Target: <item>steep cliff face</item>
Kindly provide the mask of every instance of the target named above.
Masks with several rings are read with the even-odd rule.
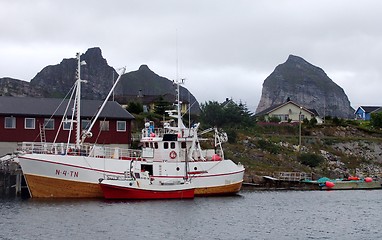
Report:
[[[30,83],[25,81],[10,78],[4,77],[6,78],[0,78],[0,95],[5,96],[9,96],[22,97],[27,96],[38,97],[42,97],[44,96],[44,92],[42,90],[30,85]]]
[[[116,79],[118,76],[117,72],[113,68],[108,65],[106,60],[102,57],[101,48],[90,48],[81,57],[81,61],[85,61],[86,65],[81,65],[81,79],[87,80],[82,89],[82,96],[86,99],[103,99],[105,98],[113,83],[113,79]],[[45,97],[61,97],[65,96],[73,85],[76,79],[77,60],[74,57],[69,59],[64,59],[60,64],[48,66],[38,73],[31,81],[31,86],[36,86],[50,93]]]
[[[350,106],[350,102],[343,89],[331,80],[322,69],[309,63],[300,57],[296,56],[290,55],[285,63],[278,65],[275,69],[265,80],[263,84],[262,94],[256,113],[260,112],[271,106],[285,102],[289,99],[307,108],[314,109],[322,116],[336,116],[342,118],[352,118],[354,115],[354,109]]]
[[[119,82],[120,87],[116,93],[117,96],[132,96],[140,94],[144,96],[162,96],[167,94],[173,96],[173,100],[175,103],[176,90],[176,86],[173,82],[166,78],[160,76],[155,73],[146,65],[141,65],[137,71],[133,71],[125,74],[121,77],[120,84]],[[184,87],[180,86],[180,101],[191,103],[191,113],[199,113],[200,109],[199,104],[194,96]]]

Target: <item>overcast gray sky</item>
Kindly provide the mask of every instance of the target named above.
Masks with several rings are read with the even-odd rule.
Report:
[[[104,56],[110,65],[116,68],[126,66],[128,71],[137,70],[141,64],[146,64],[156,73],[169,79],[186,78],[186,86],[200,103],[211,100],[222,102],[227,97],[246,103],[250,110],[255,111],[260,99],[263,82],[278,64],[284,63],[290,54],[300,56],[312,64],[322,68],[333,81],[343,88],[354,108],[360,105],[382,105],[381,91],[382,87],[382,0],[322,0],[318,1],[300,0],[164,0],[112,0],[108,1],[78,0],[53,1],[47,0],[0,0],[0,77],[9,77],[29,81],[46,66],[60,63],[62,59],[75,57],[75,52],[83,52],[92,47],[100,47]]]

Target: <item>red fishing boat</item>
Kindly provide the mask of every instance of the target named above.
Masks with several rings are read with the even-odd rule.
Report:
[[[138,199],[189,199],[194,198],[194,188],[190,182],[186,181],[177,181],[167,182],[155,181],[154,179],[150,178],[148,172],[143,172],[139,173],[135,173],[133,178],[129,176],[123,178],[119,177],[113,178],[113,176],[109,176],[105,179],[100,179],[100,185],[105,199],[131,199],[129,200]]]

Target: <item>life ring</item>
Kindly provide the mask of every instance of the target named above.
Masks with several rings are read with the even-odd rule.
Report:
[[[171,151],[169,155],[169,156],[171,159],[175,159],[177,157],[177,153],[175,151]]]

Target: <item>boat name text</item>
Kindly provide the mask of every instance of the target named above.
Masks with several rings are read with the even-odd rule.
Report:
[[[56,170],[56,175],[62,175],[70,177],[78,177],[78,172],[74,171],[61,170],[57,169]]]

